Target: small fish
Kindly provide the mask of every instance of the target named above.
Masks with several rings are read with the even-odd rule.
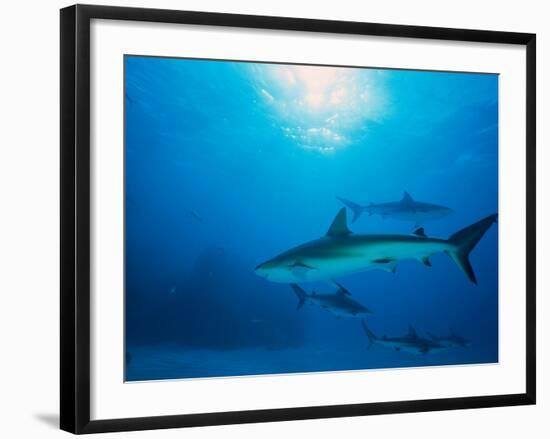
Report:
[[[185,214],[188,218],[192,218],[193,219],[200,222],[203,222],[203,218],[195,211],[191,209],[184,209]]]
[[[130,95],[126,90],[125,95],[125,97],[127,101],[131,104],[134,104],[136,102]]]
[[[140,211],[141,210],[140,205],[136,200],[134,197],[127,193],[126,194],[125,198],[126,200],[126,209],[130,209],[128,208],[135,209],[136,211]]]

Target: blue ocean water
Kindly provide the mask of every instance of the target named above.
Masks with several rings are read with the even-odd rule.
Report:
[[[491,227],[469,256],[479,284],[473,285],[446,254],[432,255],[430,268],[416,260],[400,261],[394,273],[377,269],[338,278],[355,300],[372,310],[365,322],[378,337],[405,335],[411,323],[420,336],[449,334],[451,330],[471,341],[470,345],[415,354],[375,344],[371,348],[358,318],[339,318],[313,303],[297,309],[298,299],[289,286],[255,275],[254,267],[285,250],[324,235],[342,204],[337,195],[361,204],[399,201],[406,190],[414,199],[453,208],[453,214],[422,224],[428,236],[444,238],[498,210],[498,75],[485,74],[323,67],[125,56],[125,317],[126,377],[128,381],[484,363],[498,362],[498,224]],[[365,213],[349,228],[355,233],[412,234],[414,223]],[[300,283],[307,292],[332,293],[336,288],[328,282]]]

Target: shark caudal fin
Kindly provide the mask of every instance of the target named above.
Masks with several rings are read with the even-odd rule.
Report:
[[[337,196],[336,198],[351,210],[353,213],[352,223],[353,223],[359,218],[363,211],[364,210],[362,206],[358,204],[343,198]]]
[[[299,285],[295,284],[290,284],[291,287],[297,296],[298,298],[297,310],[299,310],[304,304],[308,296],[308,295]]]
[[[469,254],[486,232],[492,224],[496,222],[497,218],[497,214],[493,214],[455,233],[449,239],[449,243],[453,246],[447,252],[472,283],[477,284],[477,281],[473,269],[469,260]]]
[[[368,348],[369,349],[371,348],[374,343],[378,340],[378,337],[370,330],[366,324],[366,323],[362,318],[361,323],[363,329],[367,336],[369,341]]]

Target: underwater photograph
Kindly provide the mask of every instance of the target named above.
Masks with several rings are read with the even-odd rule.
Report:
[[[401,368],[486,364],[499,362],[498,267],[498,96],[499,76],[495,74],[196,59],[124,55],[124,127],[125,381],[141,381],[330,372]]]

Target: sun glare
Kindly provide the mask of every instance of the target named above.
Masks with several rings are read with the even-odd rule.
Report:
[[[264,102],[276,112],[282,123],[281,127],[285,135],[306,149],[326,153],[335,151],[352,143],[350,139],[350,133],[365,126],[366,122],[380,117],[381,109],[381,86],[374,87],[375,83],[373,70],[333,67],[286,65],[264,65],[254,65],[253,72],[254,78],[258,85],[258,91]],[[376,100],[371,97],[378,96]]]

